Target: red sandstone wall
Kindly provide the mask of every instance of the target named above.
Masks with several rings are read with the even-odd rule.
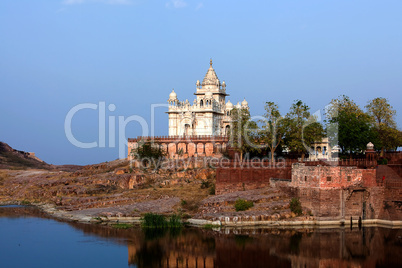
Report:
[[[398,192],[402,187],[391,191],[384,189],[378,179],[377,169],[360,169],[353,167],[325,166],[306,166],[302,164],[295,164],[292,170],[292,181],[290,185],[297,190],[297,196],[300,198],[302,205],[312,210],[314,216],[325,218],[341,218],[348,219],[361,217],[367,219],[379,218],[382,213],[384,204],[384,197],[394,198],[402,192]],[[397,215],[398,211],[387,213]],[[382,168],[388,172],[389,169]],[[399,196],[399,201],[402,196]]]
[[[355,167],[331,166],[306,166],[301,163],[293,165],[292,171],[292,181],[291,185],[294,187],[309,187],[332,188],[337,188],[348,187],[354,185],[369,187],[377,186],[376,179],[376,169],[358,169]]]
[[[270,178],[286,179],[290,181],[291,177],[291,171],[290,167],[286,167],[282,168],[218,168],[216,174],[216,194],[220,194],[244,190],[248,190],[261,188],[266,187],[270,185]]]
[[[341,189],[320,189],[316,187],[300,187],[297,191],[297,196],[298,196],[303,207],[309,208],[312,212],[313,216],[320,217],[328,217],[335,218],[340,216],[341,210]]]
[[[186,143],[184,142],[175,143],[174,141],[169,143],[162,143],[161,145],[163,150],[167,153],[169,158],[174,158],[178,157],[185,158],[195,156],[197,146],[197,156],[203,156],[220,157],[222,153],[226,146],[219,143],[215,143],[215,153],[214,150],[214,142],[194,142],[196,143],[190,142],[187,143],[187,154],[186,151]],[[128,146],[128,160],[132,160],[131,153],[130,155],[131,150],[137,146],[137,141],[130,141],[129,139]],[[178,156],[178,152],[182,152],[181,156]]]

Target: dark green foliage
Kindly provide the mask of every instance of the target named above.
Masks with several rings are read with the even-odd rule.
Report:
[[[283,140],[285,133],[285,122],[281,116],[278,106],[273,102],[266,102],[265,107],[266,112],[264,115],[264,120],[262,120],[263,126],[262,132],[260,136],[261,140],[266,144],[270,152],[271,156],[271,162],[274,162],[275,151],[279,148]]]
[[[312,142],[319,141],[324,137],[325,133],[322,125],[318,122],[316,117],[309,112],[310,108],[304,103],[300,100],[296,100],[290,109],[282,123],[285,130],[285,135],[284,142],[288,149],[292,152],[299,154],[304,160],[304,156],[310,146]]]
[[[302,239],[302,233],[296,232],[298,233],[293,234],[290,238],[290,252],[294,254],[299,254],[300,250],[300,243]]]
[[[211,229],[215,227],[214,225],[210,224],[204,224],[202,227],[202,228],[207,229]]]
[[[23,200],[22,202],[21,200],[21,205],[31,205],[31,202],[27,200]]]
[[[349,154],[350,158],[354,154],[364,151],[368,143],[371,142],[375,145],[378,144],[378,134],[374,130],[372,123],[372,119],[365,113],[364,113],[356,103],[348,97],[343,95],[337,99],[333,99],[326,113],[328,119],[327,130],[327,135],[330,140],[331,146],[339,145],[343,154]]]
[[[215,195],[215,184],[212,184],[209,190],[209,194],[211,195]]]
[[[162,215],[151,213],[146,213],[141,220],[141,227],[144,228],[155,228],[159,229],[170,228],[179,228],[183,226],[180,215],[173,214],[168,220]]]
[[[238,199],[237,199],[234,206],[235,206],[236,211],[243,211],[247,210],[255,205],[253,203],[252,201],[248,201],[240,198]]]
[[[173,214],[169,219],[169,220],[168,224],[170,228],[180,228],[184,225],[183,224],[181,220],[181,217],[179,215],[175,214]]]
[[[387,165],[388,164],[388,160],[385,158],[381,158],[377,161],[378,165]]]
[[[202,181],[201,184],[201,189],[205,189],[210,187],[210,182],[208,181]]]
[[[118,224],[114,224],[110,225],[114,228],[119,229],[128,229],[133,227],[133,225],[132,224],[124,223],[116,223]]]
[[[297,198],[292,198],[290,202],[290,210],[294,213],[299,216],[302,215],[302,208],[300,200]]]
[[[377,144],[373,142],[379,150],[381,148],[381,156],[383,156],[385,150],[396,150],[400,146],[402,142],[402,138],[395,122],[396,112],[390,104],[389,104],[387,99],[379,97],[372,100],[366,105],[367,113],[371,120],[372,126],[373,124],[373,129],[376,133],[378,138]]]
[[[230,134],[230,139],[229,143],[232,148],[239,153],[241,162],[243,158],[244,153],[252,151],[259,151],[260,149],[256,142],[258,139],[258,127],[256,122],[252,121],[249,110],[243,108],[239,109],[235,108],[231,111],[231,116],[232,126]]]
[[[158,160],[160,160],[165,156],[165,152],[163,150],[159,145],[160,144],[155,144],[148,141],[146,142],[141,142],[138,144],[138,148],[134,149],[132,149],[131,154],[137,159],[142,161],[145,166],[151,165],[152,163],[155,168],[159,168],[161,161]]]
[[[168,223],[165,217],[161,215],[152,213],[146,213],[141,220],[141,226],[144,228],[166,228],[168,227]]]
[[[253,238],[247,235],[235,235],[235,241],[236,245],[240,246],[240,247],[244,248],[246,245],[247,244],[253,241]]]
[[[215,185],[214,181],[215,177],[215,173],[211,174],[209,174],[206,181],[202,181],[201,184],[201,189],[205,189],[209,188],[209,193],[210,195],[214,195],[215,193]]]

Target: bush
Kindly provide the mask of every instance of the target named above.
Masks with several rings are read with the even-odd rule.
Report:
[[[118,224],[114,224],[110,225],[114,228],[119,229],[128,229],[133,227],[133,225],[132,224],[122,223],[116,223]]]
[[[27,205],[25,206],[31,205],[31,202],[27,200],[23,200],[22,202],[21,200],[21,205]]]
[[[163,150],[163,149],[156,145],[148,141],[144,142],[145,141],[140,141],[137,148],[131,150],[131,155],[135,157],[135,159],[141,160],[143,162],[141,163],[145,165],[144,169],[145,168],[154,163],[156,166],[154,166],[155,169],[159,169],[161,164],[159,160],[163,158],[166,154]]]
[[[255,205],[253,203],[252,201],[248,201],[243,199],[238,198],[240,199],[237,199],[234,206],[235,206],[236,211],[243,211],[247,210]]]
[[[183,225],[182,220],[181,222],[181,217],[179,215],[173,214],[170,218],[168,224],[170,228],[181,228]]]
[[[297,198],[292,198],[290,202],[290,210],[294,213],[299,216],[302,214],[302,207],[299,199]]]
[[[146,213],[141,220],[141,226],[144,228],[166,228],[168,225],[168,223],[164,216],[158,214],[150,213]]]
[[[205,189],[210,187],[210,185],[209,181],[202,181],[201,184],[201,189]]]
[[[378,165],[387,165],[388,164],[388,160],[385,158],[381,158],[377,161]]]
[[[215,184],[212,184],[211,188],[209,190],[209,195],[215,195]]]
[[[151,213],[146,213],[141,220],[141,227],[146,228],[178,228],[182,227],[182,223],[181,218],[179,215],[173,214],[169,219],[169,221],[162,215]]]

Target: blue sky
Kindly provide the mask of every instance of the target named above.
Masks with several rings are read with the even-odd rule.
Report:
[[[363,108],[369,100],[379,96],[387,98],[398,114],[397,122],[400,129],[402,125],[401,89],[402,85],[402,1],[349,0],[307,1],[290,0],[248,1],[167,0],[163,1],[129,0],[109,0],[23,1],[1,0],[0,5],[0,139],[17,149],[34,152],[46,162],[56,164],[87,164],[118,159],[118,147],[110,148],[107,132],[105,148],[79,149],[67,140],[64,129],[65,118],[70,109],[81,103],[115,105],[115,111],[106,110],[106,127],[109,127],[109,117],[115,118],[117,128],[118,116],[138,115],[150,122],[151,104],[165,104],[173,87],[181,100],[193,100],[196,80],[202,80],[209,66],[209,59],[213,58],[214,66],[219,78],[226,81],[231,102],[241,101],[244,97],[248,100],[252,115],[262,115],[265,101],[278,102],[282,114],[286,113],[294,100],[301,99],[310,106],[312,112],[323,108],[333,99],[345,93]],[[77,139],[84,142],[98,141],[98,110],[85,109],[79,112],[73,117],[72,132]],[[166,108],[155,109],[155,135],[168,135]],[[128,137],[141,135],[140,124],[133,122],[128,124],[124,134]],[[117,129],[115,143],[119,134]]]

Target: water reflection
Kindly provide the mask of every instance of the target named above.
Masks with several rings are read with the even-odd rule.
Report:
[[[114,229],[107,226],[100,226],[77,223],[69,223],[69,225],[84,233],[112,243],[127,246],[128,260],[128,265],[138,267],[298,267],[402,267],[402,229],[371,228],[353,229],[346,228],[340,229],[310,230],[312,229],[294,230],[262,229],[229,229],[218,231],[187,228],[179,230],[151,230],[144,232],[137,228],[124,230]],[[48,217],[36,209],[23,207],[17,208],[0,208],[0,217]]]

